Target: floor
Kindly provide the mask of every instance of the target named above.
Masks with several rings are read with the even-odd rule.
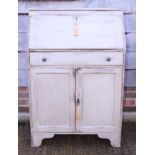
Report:
[[[136,124],[134,123],[123,123],[122,138],[122,144],[121,148],[112,148],[110,144],[109,140],[103,139],[99,139],[97,136],[93,135],[57,135],[52,139],[47,139],[43,140],[41,147],[37,148],[32,148],[30,145],[30,128],[28,123],[19,123],[18,127],[19,131],[19,155],[136,155]]]

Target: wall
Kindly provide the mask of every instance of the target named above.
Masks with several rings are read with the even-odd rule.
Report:
[[[18,18],[19,16],[18,25],[18,59],[18,68],[19,74],[18,78],[19,90],[19,111],[23,111],[24,108],[27,112],[28,110],[28,95],[27,88],[28,84],[27,67],[27,62],[26,53],[28,46],[27,31],[28,33],[28,13],[30,9],[45,9],[43,10],[49,9],[74,8],[103,8],[101,7],[110,8],[114,8],[118,9],[123,10],[124,14],[125,33],[126,39],[126,48],[127,48],[125,69],[125,90],[124,109],[131,107],[129,108],[135,107],[135,97],[136,89],[135,91],[136,83],[136,33],[135,35],[136,29],[136,14],[135,16],[136,11],[135,8],[136,4],[135,0],[54,0],[56,1],[50,0],[19,0],[18,7]]]

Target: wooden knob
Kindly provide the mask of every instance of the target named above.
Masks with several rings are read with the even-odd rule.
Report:
[[[106,59],[107,62],[111,61],[111,59],[112,58],[108,57]]]
[[[46,62],[47,60],[48,59],[44,57],[43,59],[42,57],[42,62]]]

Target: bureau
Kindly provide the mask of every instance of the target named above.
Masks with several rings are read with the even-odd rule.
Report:
[[[29,16],[29,40],[28,61],[29,83],[30,107],[31,146],[35,147],[39,147],[44,138],[51,138],[58,134],[94,134],[103,139],[109,139],[113,147],[120,147],[121,143],[122,109],[123,96],[125,44],[123,17],[123,13],[118,11],[103,9],[90,10],[86,9],[79,9],[77,10],[47,10],[49,11],[38,10],[30,11]]]

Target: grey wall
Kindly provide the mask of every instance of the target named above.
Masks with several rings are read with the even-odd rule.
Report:
[[[136,3],[135,0],[54,0],[19,0],[18,7],[18,18],[19,16],[18,23],[18,69],[19,73],[18,80],[19,86],[26,86],[28,85],[27,68],[27,62],[26,53],[28,46],[27,31],[28,33],[28,13],[30,9],[45,9],[43,10],[50,9],[54,9],[69,8],[73,9],[74,8],[103,8],[101,7],[110,8],[114,8],[118,9],[123,10],[124,14],[125,31],[126,39],[126,46],[127,50],[126,57],[126,64],[125,69],[126,67],[125,78],[125,86],[127,86],[132,87],[136,85],[136,33],[135,35],[136,29],[136,24],[135,7]]]

